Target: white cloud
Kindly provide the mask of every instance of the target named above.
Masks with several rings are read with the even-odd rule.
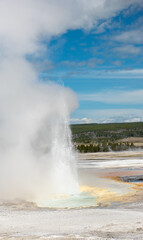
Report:
[[[130,43],[133,44],[131,43],[136,44],[142,44],[143,42],[143,30],[141,27],[141,29],[126,31],[121,33],[113,38],[116,42],[117,41],[125,43],[129,43],[128,44]]]
[[[104,123],[117,122],[136,122],[143,121],[143,109],[133,109],[135,108],[127,109],[123,109],[119,108],[121,109],[103,109],[101,110],[97,109],[89,110],[89,109],[77,111],[78,115],[80,115],[82,119],[82,116],[87,116],[85,117],[90,118],[90,122]]]
[[[133,104],[131,105],[138,104],[143,104],[143,89],[139,90],[125,91],[119,91],[115,90],[96,93],[90,94],[83,94],[79,95],[79,99],[82,101],[89,101],[100,102],[110,104]]]
[[[83,118],[79,119],[81,118],[71,118],[70,121],[72,123],[90,123],[91,121],[91,119],[89,119],[85,117]]]
[[[125,53],[130,54],[136,54],[134,55],[141,53],[142,52],[142,48],[140,47],[136,47],[132,45],[123,45],[125,46],[120,46],[113,49],[113,51],[118,52],[120,54],[125,54],[123,53],[127,54]]]
[[[136,117],[129,119],[125,120],[125,122],[139,122],[143,121],[143,118],[137,117]]]
[[[122,64],[121,61],[117,60],[113,62],[114,65],[119,66]]]
[[[112,70],[107,68],[106,70],[93,70],[95,69],[88,71],[75,71],[73,72],[71,77],[74,78],[78,77],[78,78],[82,79],[86,79],[88,78],[93,79],[100,78],[109,79],[114,79],[123,78],[132,79],[134,78],[143,79],[143,69],[132,69],[116,70]],[[58,74],[62,76],[64,76],[64,72],[60,71]],[[97,60],[98,62],[98,59]]]
[[[127,70],[121,70],[115,72],[117,73],[122,74],[126,74],[129,75],[127,74],[134,75],[142,75],[143,77],[143,69],[128,69],[130,70],[125,69]]]
[[[38,46],[38,38],[46,37],[48,40],[52,36],[56,36],[65,32],[69,29],[87,28],[91,28],[98,25],[98,20],[105,19],[109,19],[114,16],[120,11],[126,8],[132,4],[135,0],[119,0],[121,1],[115,0],[67,0],[23,0],[7,0],[3,1],[0,1],[0,14],[1,18],[0,25],[0,42],[9,49],[7,51],[13,51],[13,53],[23,53],[23,54],[32,52],[36,50]],[[9,47],[9,43],[11,44]]]

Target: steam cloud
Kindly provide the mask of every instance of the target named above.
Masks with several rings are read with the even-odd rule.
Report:
[[[75,177],[74,156],[72,150],[68,120],[69,115],[77,105],[77,100],[75,94],[70,90],[57,85],[51,82],[45,83],[38,82],[38,74],[33,65],[26,58],[27,54],[41,54],[45,47],[40,43],[43,38],[50,42],[51,38],[65,33],[69,29],[88,29],[98,25],[98,20],[103,19],[105,20],[113,16],[119,11],[129,6],[133,1],[122,1],[114,0],[114,5],[112,0],[67,0],[0,0],[0,14],[1,18],[0,25],[0,198],[8,195],[16,197],[26,196],[33,198],[39,198],[39,196],[47,196],[48,193],[73,193],[78,191],[78,185]]]

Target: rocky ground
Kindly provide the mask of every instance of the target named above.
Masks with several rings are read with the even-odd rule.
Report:
[[[143,239],[143,211],[140,209],[132,210],[122,209],[91,209],[69,210],[52,210],[52,211],[44,209],[45,210],[37,210],[33,211],[20,210],[16,211],[9,208],[6,209],[2,207],[0,209],[0,235],[1,239],[8,239],[12,240],[27,239],[125,239],[132,239],[139,240]]]

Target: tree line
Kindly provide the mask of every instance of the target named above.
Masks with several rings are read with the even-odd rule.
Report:
[[[134,149],[135,147],[133,143],[123,142],[125,143],[106,143],[90,144],[81,144],[76,146],[77,150],[81,153],[96,152],[103,152],[118,151],[122,151]]]

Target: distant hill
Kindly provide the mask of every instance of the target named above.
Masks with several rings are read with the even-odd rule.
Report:
[[[77,147],[78,148],[82,145],[86,146],[88,148],[89,144],[94,146],[92,148],[90,145],[90,152],[95,146],[99,145],[100,150],[107,149],[115,150],[115,146],[113,148],[113,145],[117,145],[116,150],[126,150],[129,148],[137,147],[134,143],[136,140],[136,138],[139,138],[143,140],[143,122],[136,122],[132,123],[118,123],[98,124],[95,123],[91,124],[75,124],[71,125],[71,129],[73,138],[73,141]],[[127,138],[132,139],[131,143],[130,141],[126,141]],[[120,144],[121,147],[119,147]]]

